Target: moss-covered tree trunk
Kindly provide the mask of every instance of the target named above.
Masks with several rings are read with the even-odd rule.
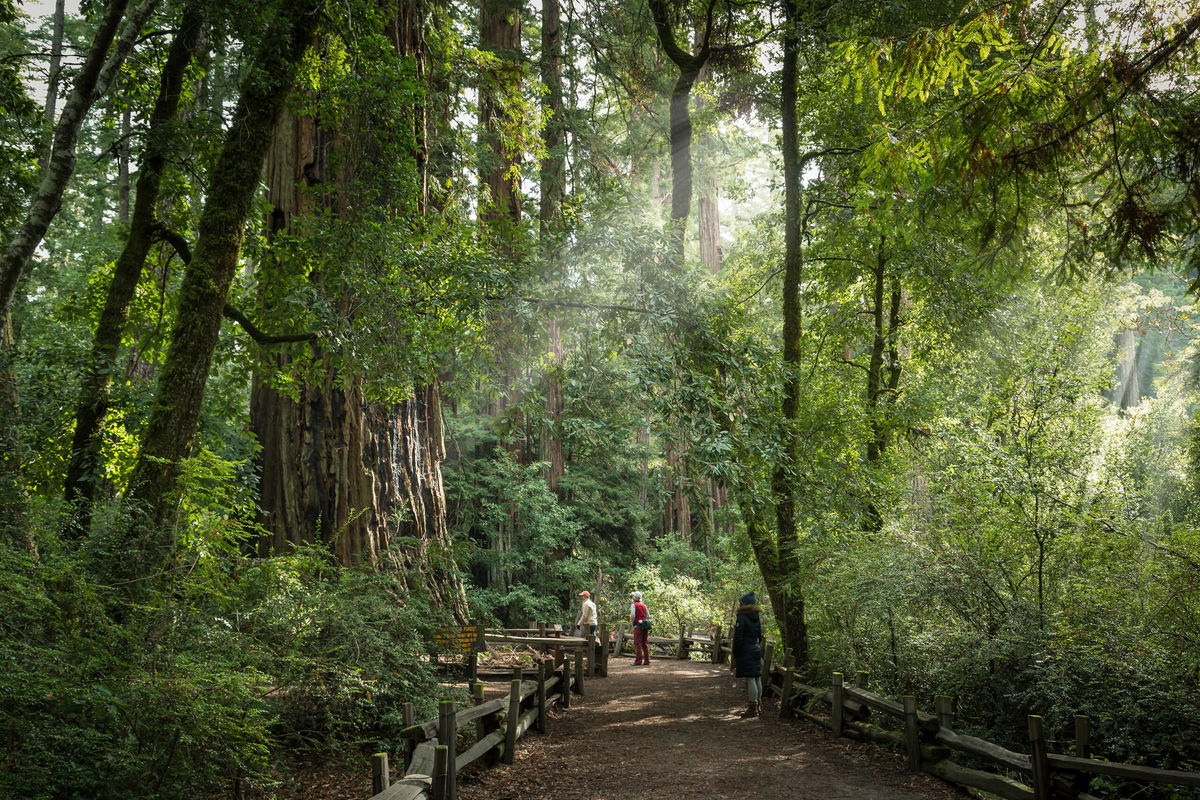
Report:
[[[108,409],[112,378],[130,307],[150,249],[155,240],[156,209],[166,158],[174,142],[174,127],[185,74],[203,34],[203,17],[198,5],[192,4],[185,9],[180,27],[172,43],[162,72],[160,91],[150,117],[145,150],[139,169],[134,206],[126,243],[116,262],[97,328],[77,407],[71,455],[64,484],[64,497],[72,514],[66,529],[69,534],[81,536],[88,531],[101,468],[99,457],[102,432]]]
[[[803,591],[795,585],[801,570],[796,514],[795,472],[799,467],[800,439],[796,428],[799,418],[802,331],[800,286],[802,266],[801,166],[796,108],[799,52],[799,10],[797,0],[785,0],[785,23],[781,74],[782,146],[785,205],[784,211],[785,249],[783,276],[783,361],[784,373],[782,411],[784,439],[772,480],[778,539],[773,545],[773,558],[758,557],[760,564],[769,563],[774,573],[763,575],[768,587],[777,586],[771,596],[787,649],[801,666],[808,662],[808,645]]]
[[[311,43],[320,17],[321,0],[290,0],[272,8],[273,19],[247,69],[240,96],[218,160],[211,173],[195,251],[185,273],[180,290],[177,315],[153,403],[126,494],[130,520],[124,548],[113,553],[110,571],[137,595],[155,573],[169,563],[175,549],[174,512],[182,461],[190,454],[229,289],[236,270],[244,233],[272,132],[295,81],[301,59]]]

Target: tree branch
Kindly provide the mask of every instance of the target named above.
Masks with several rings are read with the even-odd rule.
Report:
[[[223,316],[236,323],[256,342],[263,345],[269,345],[310,341],[319,338],[319,334],[315,332],[285,335],[269,335],[259,329],[246,315],[226,301],[223,310]],[[156,221],[151,231],[160,239],[171,245],[185,263],[190,263],[192,255],[189,243],[184,237],[161,221]]]

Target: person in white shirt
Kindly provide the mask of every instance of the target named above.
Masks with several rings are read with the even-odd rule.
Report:
[[[595,634],[598,624],[598,617],[597,608],[594,602],[590,600],[590,591],[584,590],[577,595],[583,599],[578,617],[575,624],[577,629],[582,636],[590,636]]]

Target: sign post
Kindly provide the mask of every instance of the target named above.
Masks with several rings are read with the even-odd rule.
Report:
[[[442,653],[466,655],[468,659],[468,678],[471,682],[478,680],[478,653],[485,649],[484,630],[478,620],[471,620],[468,625],[458,626],[443,626],[434,636],[435,642]]]

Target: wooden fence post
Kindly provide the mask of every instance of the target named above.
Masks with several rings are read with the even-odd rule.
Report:
[[[599,625],[600,669],[600,677],[608,677],[609,643],[609,638],[608,623],[604,622]]]
[[[456,800],[456,770],[457,748],[457,733],[456,706],[454,701],[440,701],[439,706],[439,722],[438,731],[439,745],[445,745],[447,752],[446,756],[448,765],[445,782],[446,787],[445,792],[446,800]]]
[[[780,703],[780,718],[788,718],[792,716],[792,692],[794,676],[793,669],[795,661],[793,656],[789,654],[785,657],[784,664],[785,670],[782,683]]]
[[[447,746],[440,744],[435,746],[434,773],[432,777],[432,800],[450,800],[448,793],[448,777],[453,768],[448,768],[449,759]]]
[[[773,667],[772,663],[773,657],[773,646],[770,641],[764,640],[763,649],[763,676],[762,697],[766,698],[773,694]]]
[[[844,733],[844,698],[843,673],[835,671],[832,675],[832,699],[831,708],[832,732],[835,737],[840,738]]]
[[[548,729],[548,724],[546,678],[546,661],[539,661],[538,665],[537,680],[537,693],[536,698],[538,706],[538,711],[536,719],[536,729],[541,733],[546,733]]]
[[[482,739],[496,731],[499,726],[496,713],[492,713],[480,718],[476,723],[477,741]],[[478,681],[470,686],[474,705],[482,705],[484,701],[484,684]],[[498,760],[498,749],[492,748],[485,757],[485,763],[495,765]]]
[[[578,694],[584,695],[584,655],[583,651],[577,649],[574,654],[575,682]]]
[[[921,772],[921,746],[918,723],[916,698],[910,695],[902,696],[904,724],[904,741],[910,770],[914,772]]]
[[[584,649],[586,656],[586,672],[588,678],[593,677],[596,673],[596,660],[595,639],[594,635],[587,633],[583,634],[585,640]]]
[[[372,756],[372,787],[373,795],[377,795],[387,789],[390,785],[390,777],[388,755],[386,752],[377,753]]]
[[[1044,737],[1043,718],[1035,715],[1029,715],[1027,719],[1031,751],[1030,755],[1032,771],[1032,782],[1035,800],[1050,800],[1050,780],[1047,756],[1047,745]]]
[[[1075,720],[1075,756],[1082,758],[1091,758],[1092,753],[1090,737],[1090,721],[1088,717],[1083,715],[1076,715]]]
[[[569,709],[571,705],[571,695],[573,691],[572,682],[572,666],[571,655],[569,652],[564,655],[564,661],[561,670],[562,693],[561,702],[564,709]]]
[[[405,702],[402,707],[403,721],[404,728],[412,727],[415,723],[415,705],[411,702]],[[414,739],[406,739],[404,745],[405,756],[404,765],[404,772],[407,773],[409,764],[410,766],[417,743]]]
[[[679,631],[677,655],[677,660],[684,660],[688,658],[686,639],[686,629],[685,625],[681,623],[679,627]]]
[[[502,756],[503,763],[508,765],[513,763],[517,736],[517,729],[520,717],[522,670],[518,666],[513,672],[513,678],[511,683],[504,749]]]
[[[944,695],[939,695],[935,697],[935,710],[941,727],[948,729],[952,729],[953,725],[953,706],[951,697]]]
[[[710,652],[711,663],[716,664],[720,663],[719,659],[720,649],[720,627],[719,625],[710,630],[711,641]]]
[[[857,670],[855,677],[855,685],[861,689],[868,689],[870,672],[863,670]]]

